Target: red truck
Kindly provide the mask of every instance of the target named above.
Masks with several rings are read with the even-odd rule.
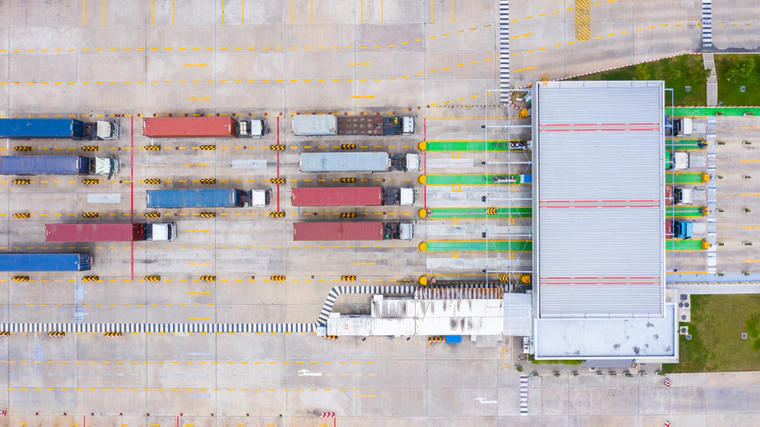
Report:
[[[173,223],[139,224],[124,223],[120,224],[46,224],[45,236],[46,242],[116,242],[139,241],[170,241],[176,238],[176,225]]]
[[[240,120],[230,117],[162,117],[158,118],[146,118],[143,122],[143,135],[152,138],[264,138],[268,132],[266,121],[262,119]]]
[[[355,187],[314,187],[310,188],[292,188],[292,206],[314,206],[318,207],[337,206],[385,206],[392,205],[409,206],[413,205],[414,195],[414,190],[410,188]]]
[[[377,222],[303,222],[293,224],[293,235],[294,241],[354,241],[365,240],[369,241],[392,240],[411,240],[413,236],[413,227],[411,223],[403,223],[395,222],[391,223]]]

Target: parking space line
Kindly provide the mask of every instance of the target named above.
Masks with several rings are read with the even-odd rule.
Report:
[[[102,0],[102,26],[105,27],[106,25],[106,0]]]

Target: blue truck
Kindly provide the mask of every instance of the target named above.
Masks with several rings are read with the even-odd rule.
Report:
[[[117,160],[110,158],[91,158],[80,156],[1,156],[0,161],[0,175],[107,175],[111,180],[118,172],[121,166]]]
[[[2,253],[0,256],[0,272],[67,272],[86,271],[91,269],[93,259],[90,253]]]
[[[120,128],[115,122],[99,121],[92,123],[69,118],[8,118],[0,120],[0,137],[15,139],[57,139],[90,140],[96,139],[103,140],[116,140],[120,135]]]
[[[254,190],[248,191],[236,189],[214,189],[194,190],[189,189],[185,190],[147,190],[147,208],[160,209],[205,208],[265,207],[271,203],[271,190]]]
[[[666,237],[670,239],[674,238],[679,239],[691,239],[693,236],[693,222],[689,221],[681,220],[667,220],[666,223]]]

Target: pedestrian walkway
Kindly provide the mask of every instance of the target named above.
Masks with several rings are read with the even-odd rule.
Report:
[[[101,333],[110,332],[133,333],[160,334],[187,333],[211,334],[222,333],[311,333],[316,331],[317,323],[288,323],[276,324],[272,323],[258,324],[238,323],[234,324],[222,323],[6,323],[0,325],[0,331],[15,333],[42,333],[55,332],[78,333]]]
[[[674,172],[676,173],[666,172],[666,184],[700,184],[709,181],[709,175],[705,173],[697,172]]]
[[[438,152],[445,152],[449,151],[460,152],[465,151],[469,152],[500,151],[509,151],[509,141],[505,140],[491,141],[459,140],[443,141],[445,140],[435,140],[431,141],[423,141],[417,146],[421,151]]]
[[[666,209],[666,218],[701,218],[707,212],[704,207],[694,206],[668,206]]]
[[[707,92],[706,102],[708,106],[718,106],[718,91],[717,78],[715,68],[714,54],[710,53],[704,53],[703,55],[704,69],[711,69],[711,74],[708,79],[706,88]]]
[[[712,16],[711,0],[702,0],[702,20],[701,24],[702,30],[702,49],[708,49],[713,47],[712,42],[712,25],[711,14]]]
[[[429,208],[424,212],[425,218],[430,220],[455,219],[499,219],[528,218],[532,218],[532,207],[528,206],[519,207],[465,208]],[[494,210],[489,213],[492,208]]]
[[[419,248],[424,252],[434,253],[435,252],[483,252],[487,251],[494,252],[528,252],[532,251],[532,242],[524,240],[492,240],[488,241],[484,240],[434,240],[420,243]]]
[[[486,175],[474,174],[430,174],[421,176],[420,182],[425,185],[499,185],[522,184],[522,175],[500,175],[490,174]]]
[[[719,115],[728,116],[746,116],[744,115],[760,116],[760,107],[747,106],[749,107],[677,107],[673,109],[673,115],[677,117],[702,117]],[[669,107],[666,111],[670,112]]]
[[[509,0],[500,0],[500,75],[501,104],[509,104],[510,74],[510,45],[509,25],[510,21],[509,14]]]
[[[528,375],[522,374],[520,378],[520,416],[528,416]]]

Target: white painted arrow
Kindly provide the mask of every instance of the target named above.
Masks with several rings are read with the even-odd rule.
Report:
[[[300,377],[301,376],[322,376],[322,373],[312,372],[308,370],[305,369],[297,371]]]
[[[478,401],[482,404],[496,404],[499,403],[495,400],[486,400],[486,399],[482,397],[479,397],[474,399],[474,400]]]

